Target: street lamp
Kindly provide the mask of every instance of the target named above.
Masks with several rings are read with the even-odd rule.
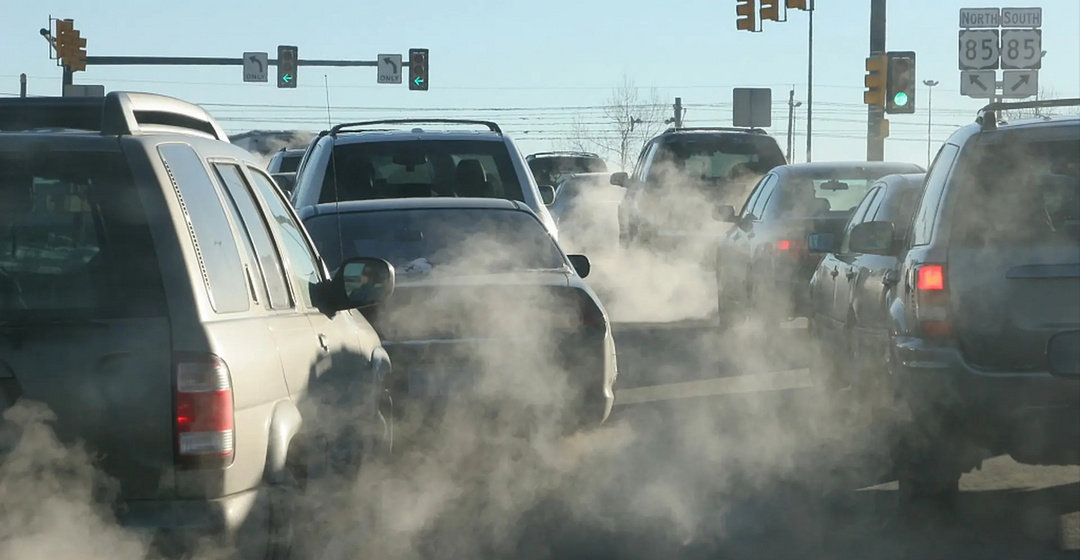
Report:
[[[938,85],[939,81],[929,80],[924,80],[922,83],[928,87],[928,119],[927,154],[927,167],[930,166],[932,134],[932,88]]]

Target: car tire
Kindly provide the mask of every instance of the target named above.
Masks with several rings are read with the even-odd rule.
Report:
[[[894,470],[898,481],[898,513],[903,521],[919,523],[940,523],[951,519],[956,510],[959,493],[959,482],[964,470],[960,463],[960,450],[963,446],[950,436],[909,424],[902,431],[893,451]]]

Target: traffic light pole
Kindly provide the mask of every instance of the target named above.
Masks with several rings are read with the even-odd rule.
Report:
[[[813,81],[813,24],[815,4],[814,0],[810,0],[809,4],[808,53],[808,73],[807,96],[807,119],[806,142],[806,162],[811,162],[812,134]]]
[[[165,57],[143,56],[87,56],[86,65],[114,66],[243,66],[245,60],[241,57],[234,58],[222,57]],[[353,60],[297,59],[297,66],[328,67],[378,67],[378,60]],[[268,59],[268,64],[272,66],[278,66],[278,59]],[[405,68],[409,67],[409,62],[402,61],[401,66]]]
[[[884,137],[881,132],[883,127],[884,111],[882,107],[871,105],[868,108],[867,135],[867,161],[884,161]],[[886,0],[871,0],[870,25],[870,57],[886,53]]]

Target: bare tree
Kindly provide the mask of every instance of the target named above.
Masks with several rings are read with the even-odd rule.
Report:
[[[1050,117],[1063,113],[1068,114],[1076,114],[1076,108],[1063,109],[1059,107],[1033,107],[1035,108],[1015,109],[1006,110],[1002,112],[1002,119],[1008,121],[1013,121],[1033,118]],[[1045,89],[1040,87],[1034,99],[1035,101],[1042,100],[1052,100],[1058,97],[1053,89]]]
[[[663,128],[667,109],[655,88],[643,95],[631,77],[624,75],[622,83],[612,90],[603,108],[601,123],[590,122],[587,117],[577,116],[572,123],[572,134],[566,143],[570,149],[599,152],[602,157],[619,163],[621,169],[626,169],[632,164],[643,144]]]

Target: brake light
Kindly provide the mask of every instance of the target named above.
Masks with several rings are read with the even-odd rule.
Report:
[[[944,290],[944,270],[942,265],[924,265],[917,270],[917,286],[920,291],[933,291]]]
[[[581,325],[586,328],[592,329],[605,327],[605,320],[602,312],[600,308],[587,293],[579,290],[579,314]]]
[[[791,240],[782,240],[777,243],[777,249],[781,251],[786,251],[790,250],[791,246]]]
[[[182,464],[204,467],[222,467],[231,464],[234,453],[234,419],[233,394],[229,369],[225,362],[216,356],[208,354],[181,354],[174,359],[175,383],[175,428],[177,459]]]
[[[950,337],[952,333],[948,310],[948,296],[945,286],[945,265],[935,264],[920,265],[916,270],[916,287],[915,312],[922,334],[929,337]]]
[[[778,254],[787,255],[797,257],[802,257],[808,254],[808,245],[804,240],[790,239],[785,239],[775,242],[774,247]]]

